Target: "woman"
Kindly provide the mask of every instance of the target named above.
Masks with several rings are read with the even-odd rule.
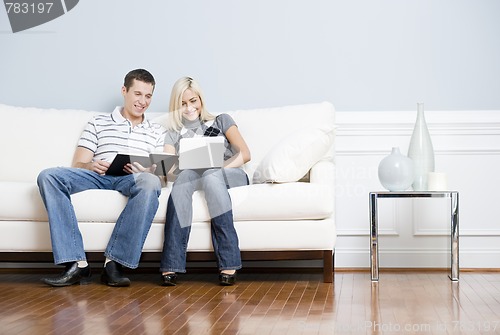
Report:
[[[234,187],[248,185],[248,178],[246,174],[240,167],[250,160],[250,152],[233,119],[227,114],[222,114],[215,117],[207,112],[200,86],[196,81],[189,77],[182,77],[173,85],[169,107],[170,115],[170,128],[165,138],[164,152],[179,153],[179,142],[181,138],[201,136],[223,136],[225,140],[224,167],[215,169],[175,171],[176,177],[168,202],[166,219],[164,244],[160,268],[163,286],[175,286],[177,282],[177,273],[186,273],[186,252],[192,221],[192,194],[197,190],[204,190],[207,204],[211,219],[212,242],[219,269],[219,280],[221,285],[233,285],[236,280],[236,271],[242,267],[237,234],[234,227],[231,201],[228,189]]]

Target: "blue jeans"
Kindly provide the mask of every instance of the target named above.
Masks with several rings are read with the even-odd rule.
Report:
[[[228,189],[234,187],[248,185],[248,177],[242,169],[236,168],[226,169],[192,170],[182,170],[173,185],[167,206],[164,243],[160,267],[160,272],[186,272],[186,253],[192,221],[192,195],[197,190],[203,190],[211,219],[211,227],[212,243],[218,264],[219,270],[236,270],[242,267],[237,233],[234,227],[231,201]]]
[[[144,243],[150,228],[158,207],[158,198],[161,192],[161,184],[158,177],[149,173],[140,173],[117,177],[99,174],[90,170],[74,168],[59,168],[44,169],[39,175],[37,180],[40,193],[48,214],[52,246],[55,264],[86,260],[83,241],[70,196],[72,194],[91,189],[98,189],[115,190],[129,198],[126,206],[117,220],[105,251],[105,256],[129,268],[137,268]]]

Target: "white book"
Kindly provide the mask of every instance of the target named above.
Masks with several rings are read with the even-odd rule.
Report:
[[[224,144],[224,137],[220,136],[206,137],[182,138],[179,144],[179,170],[192,169],[196,169],[219,168],[223,166],[224,160],[225,145]]]

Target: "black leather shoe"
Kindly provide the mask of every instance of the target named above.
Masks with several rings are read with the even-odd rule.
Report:
[[[161,285],[164,286],[176,286],[177,282],[177,276],[175,273],[171,273],[169,274],[161,275],[162,282]]]
[[[235,284],[236,280],[236,271],[234,274],[230,274],[220,273],[219,275],[219,279],[220,285],[225,286],[231,286]]]
[[[90,266],[83,268],[79,268],[77,262],[73,262],[66,265],[64,272],[58,277],[52,278],[43,278],[40,280],[46,284],[56,287],[68,286],[79,283],[82,284],[87,284],[91,282],[91,273]]]
[[[122,265],[114,261],[109,261],[106,265],[102,272],[101,277],[101,282],[109,286],[116,287],[125,287],[130,286],[130,280],[122,275]]]

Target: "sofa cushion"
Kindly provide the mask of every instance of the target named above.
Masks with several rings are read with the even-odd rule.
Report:
[[[328,185],[302,182],[297,183],[279,184],[256,184],[234,188],[229,190],[231,196],[235,221],[262,220],[292,220],[315,219],[322,219],[330,217],[333,213],[334,205],[333,193]]]
[[[7,221],[11,220],[16,221],[47,221],[47,214],[38,190],[36,183],[32,182],[20,182],[0,181],[0,221]]]
[[[237,110],[229,112],[235,121],[251,152],[251,161],[247,163],[244,167],[251,181],[253,181],[253,175],[260,163],[274,147],[290,134],[295,134],[305,128],[313,128],[318,126],[318,124],[329,125],[334,125],[335,110],[332,104],[327,102],[320,103],[299,105],[278,107],[247,110]],[[333,149],[331,155],[327,154],[330,158],[333,157]]]
[[[293,183],[289,184],[258,184],[234,188],[229,190],[233,206],[234,221],[263,220],[286,220],[319,219],[329,217],[333,211],[333,199],[326,185],[310,183]],[[35,183],[9,182],[0,182],[0,220],[27,221],[47,221],[47,215]],[[104,190],[89,190],[72,195],[72,202],[79,222],[115,222],[127,202],[127,198],[116,191]],[[193,222],[206,222],[210,219],[203,192],[197,191],[193,196]],[[159,201],[159,207],[153,222],[160,223],[165,223],[167,201],[171,188],[163,188]]]
[[[326,125],[318,127],[305,128],[291,134],[274,146],[261,161],[254,173],[253,178],[253,183],[264,183],[268,182],[277,183],[295,182],[302,178],[308,172],[312,166],[324,157],[333,144],[334,138],[334,130],[333,125]]]

